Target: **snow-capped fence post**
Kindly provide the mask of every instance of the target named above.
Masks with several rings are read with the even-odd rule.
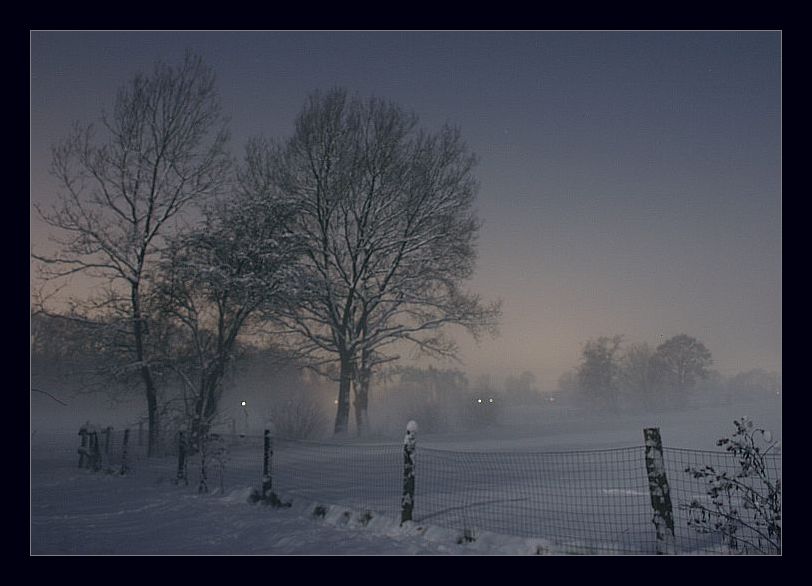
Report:
[[[275,507],[292,507],[292,501],[284,502],[272,491],[272,472],[273,450],[273,437],[274,427],[272,420],[268,420],[264,431],[263,462],[262,484],[259,490],[253,488],[250,498],[250,502],[256,503],[256,502]]]
[[[652,520],[655,526],[656,534],[656,546],[657,554],[675,554],[675,538],[673,512],[669,487],[666,475],[661,438],[659,428],[645,428],[644,432],[645,444],[645,460],[648,478],[651,502],[654,513]]]
[[[79,460],[78,467],[80,468],[89,467],[89,455],[88,446],[89,432],[86,425],[82,425],[79,430],[78,434],[81,438],[81,443],[78,450],[79,456]]]
[[[415,473],[414,475],[417,423],[412,420],[408,422],[404,439],[404,461],[403,488],[401,506],[401,525],[407,521],[411,521],[414,504],[415,482]]]
[[[186,464],[185,460],[186,452],[186,446],[184,429],[183,428],[178,431],[178,463],[176,480],[176,484],[180,484],[182,482],[188,486],[188,480],[186,470]]]
[[[264,433],[263,462],[263,471],[261,491],[261,497],[263,501],[268,501],[272,492],[272,461],[273,453],[271,429],[272,424],[269,422],[266,426]]]
[[[125,475],[128,471],[128,464],[127,460],[128,456],[128,444],[130,431],[128,427],[124,432],[122,444],[122,459],[120,471],[120,475]]]

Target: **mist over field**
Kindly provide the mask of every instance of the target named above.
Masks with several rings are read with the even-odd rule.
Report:
[[[643,427],[661,427],[664,442],[675,447],[716,450],[715,441],[732,430],[732,421],[744,416],[769,429],[780,439],[782,428],[782,393],[769,389],[736,388],[722,381],[693,391],[682,406],[647,410],[631,407],[612,412],[584,407],[558,388],[515,397],[501,388],[442,390],[390,383],[374,388],[370,406],[371,439],[401,440],[408,421],[416,420],[421,427],[421,442],[448,441],[458,447],[516,449],[524,447],[553,450],[641,445]],[[272,419],[279,435],[304,435],[312,439],[331,438],[335,401],[335,385],[289,368],[279,375],[279,365],[263,365],[260,359],[242,365],[229,382],[223,398],[224,408],[215,428],[225,432],[260,434]],[[87,421],[100,426],[135,429],[146,420],[140,394],[123,389],[111,394],[102,390],[75,392],[78,387],[34,373],[31,386],[49,391],[56,399],[34,391],[31,395],[31,433],[74,432]],[[308,427],[295,426],[296,413]]]

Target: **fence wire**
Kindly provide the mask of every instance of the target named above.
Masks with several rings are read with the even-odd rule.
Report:
[[[400,515],[400,501],[402,490],[403,463],[402,446],[398,444],[336,444],[287,440],[276,440],[274,444],[273,465],[273,485],[275,491],[327,504],[339,504],[395,517]]]
[[[475,539],[480,531],[548,540],[573,553],[655,554],[656,540],[643,446],[600,450],[557,452],[456,451],[423,447],[417,443],[413,521],[458,530],[463,539]],[[298,498],[321,504],[333,504],[399,518],[403,485],[403,445],[399,443],[320,442],[273,438],[271,468],[273,491],[285,498]],[[733,476],[739,468],[738,460],[730,453],[671,448],[662,449],[673,509],[676,553],[781,553],[746,526],[738,530],[739,548],[730,548],[730,539],[718,532],[703,533],[691,524],[691,501],[708,502],[708,481],[689,472],[707,465]],[[180,484],[196,491],[205,486],[207,492],[215,494],[258,487],[262,484],[263,436],[214,435],[206,445],[205,454],[198,450],[187,454]],[[147,458],[146,438],[135,430],[129,433],[125,453],[125,430],[98,431],[101,458],[100,469],[108,473],[150,474],[164,481],[178,482],[178,442],[167,442],[160,456]],[[38,463],[74,461],[78,467],[81,437],[71,434],[59,436],[31,436],[31,455]],[[781,455],[766,456],[767,472],[773,480],[781,479]],[[744,514],[744,522],[758,526]]]
[[[579,452],[516,453],[508,452],[465,452],[418,448],[416,471],[415,519],[447,527],[464,529],[474,537],[479,530],[526,537],[539,537],[566,544],[574,551],[584,553],[635,553],[653,549],[651,516],[643,447]]]

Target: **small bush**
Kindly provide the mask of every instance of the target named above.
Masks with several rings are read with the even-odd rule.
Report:
[[[716,444],[723,447],[738,460],[738,466],[734,474],[716,470],[713,466],[689,467],[684,470],[707,483],[708,500],[695,499],[681,507],[689,511],[688,525],[702,533],[715,533],[723,535],[731,550],[750,553],[781,554],[781,478],[772,478],[766,462],[766,456],[776,445],[768,431],[754,427],[752,421],[743,418],[734,422],[736,430],[732,437],[719,439]]]

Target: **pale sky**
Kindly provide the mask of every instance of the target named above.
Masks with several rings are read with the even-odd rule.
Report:
[[[90,122],[113,103],[115,92],[137,72],[150,70],[155,59],[178,62],[188,48],[202,56],[215,70],[225,109],[232,119],[232,148],[239,153],[250,135],[287,136],[308,93],[340,85],[359,95],[386,97],[417,113],[425,127],[434,128],[446,121],[459,126],[470,147],[480,157],[478,211],[485,223],[480,234],[478,271],[470,287],[486,299],[501,298],[505,306],[500,338],[475,345],[461,336],[463,368],[473,377],[487,372],[500,377],[530,369],[544,389],[554,389],[559,376],[577,363],[582,342],[603,335],[623,334],[629,342],[657,343],[682,332],[704,341],[723,375],[753,368],[781,371],[782,302],[781,185],[781,36],[780,32],[31,32],[31,202],[48,203],[58,189],[48,172],[51,145],[67,134],[73,121]],[[36,249],[45,238],[44,227],[31,213],[31,245]]]

